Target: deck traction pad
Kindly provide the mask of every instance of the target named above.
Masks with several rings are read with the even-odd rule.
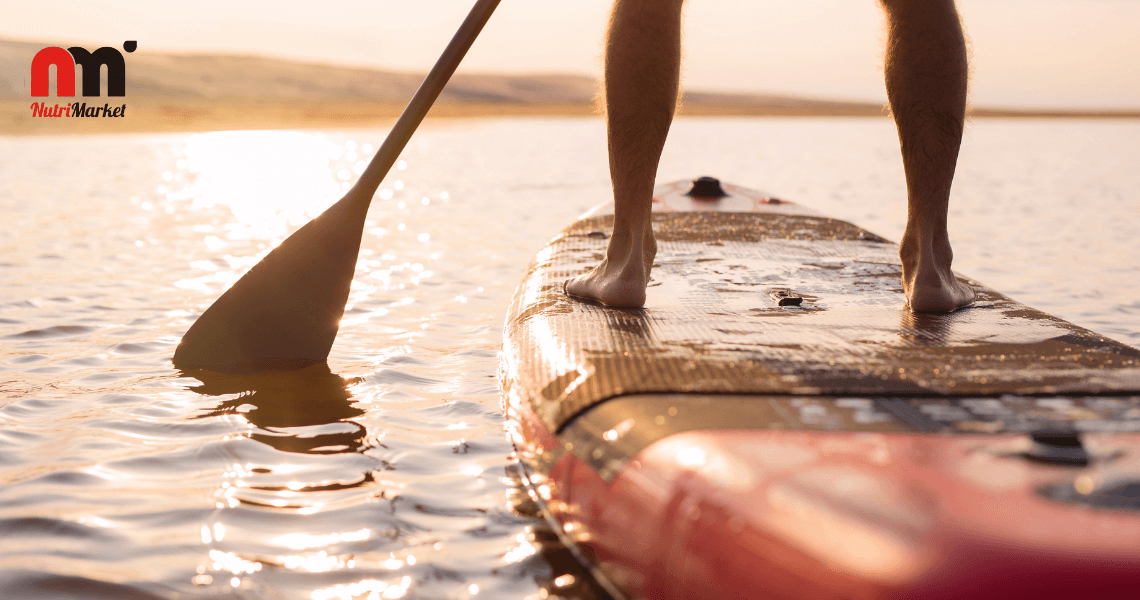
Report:
[[[786,394],[806,395],[970,397],[974,396],[1140,394],[1140,351],[1019,303],[960,275],[979,293],[976,305],[944,316],[913,313],[904,304],[896,245],[848,223],[821,217],[781,213],[654,213],[654,229],[659,247],[646,309],[617,309],[566,297],[563,282],[594,267],[604,255],[612,227],[612,215],[590,217],[574,223],[540,251],[515,296],[507,315],[502,380],[507,402],[528,402],[551,431],[557,431],[582,410],[614,396],[643,393]],[[789,290],[804,298],[802,306],[776,306],[769,293]]]

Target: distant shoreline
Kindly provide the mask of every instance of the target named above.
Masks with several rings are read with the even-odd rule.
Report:
[[[317,129],[387,127],[400,115],[405,105],[395,102],[259,100],[246,98],[197,100],[153,98],[126,101],[128,108],[125,118],[49,118],[32,116],[31,101],[18,101],[7,98],[0,101],[0,135],[52,135],[185,132],[256,129]],[[679,118],[737,116],[770,117],[889,117],[887,108],[869,104],[793,105],[779,106],[685,103],[679,114]],[[556,104],[485,102],[444,102],[433,106],[427,120],[523,116],[574,117],[599,116],[594,107],[585,103]],[[1023,110],[980,108],[972,111],[971,118],[1084,119],[1140,119],[1140,111],[1085,111]]]
[[[398,117],[422,81],[423,74],[305,62],[247,55],[183,54],[141,51],[130,56],[125,97],[32,97],[26,71],[36,53],[49,44],[0,40],[0,135],[51,135],[182,132],[253,129],[318,129],[386,127]],[[579,74],[534,74],[456,73],[427,116],[428,120],[522,116],[577,117],[598,116],[594,105],[599,83],[592,77]],[[732,93],[685,89],[680,117],[886,117],[890,113],[882,102],[813,98],[771,93]],[[1140,118],[1140,108],[1127,111],[1029,110],[977,107],[972,118]],[[75,113],[85,102],[94,117],[33,116],[32,103],[43,101],[45,114]],[[104,116],[125,104],[120,117]]]

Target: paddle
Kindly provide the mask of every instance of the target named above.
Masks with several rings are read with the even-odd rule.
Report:
[[[353,188],[340,200],[288,238],[251,269],[202,314],[183,337],[173,357],[174,366],[184,370],[198,368],[231,373],[277,369],[292,370],[326,361],[343,315],[355,269],[367,210],[376,190],[498,4],[499,0],[478,0]]]

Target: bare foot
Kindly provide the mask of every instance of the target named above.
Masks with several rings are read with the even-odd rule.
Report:
[[[928,313],[947,313],[970,304],[976,297],[972,288],[956,279],[951,270],[953,253],[946,234],[932,235],[912,234],[908,230],[900,246],[900,256],[903,268],[902,283],[911,311]]]
[[[632,308],[644,306],[646,298],[646,290],[657,248],[651,228],[646,227],[643,234],[629,231],[615,231],[610,240],[606,256],[600,264],[589,272],[566,281],[563,288],[569,296],[596,300],[610,306]]]

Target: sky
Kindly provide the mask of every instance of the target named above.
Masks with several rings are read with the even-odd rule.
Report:
[[[244,53],[320,62],[416,71],[428,70],[467,13],[474,0],[324,0],[305,4],[274,0],[197,0],[193,2],[113,0],[94,2],[43,0],[36,2],[7,2],[0,20],[0,38],[96,47],[137,39],[140,51]],[[885,37],[881,13],[875,0],[689,0],[686,7],[684,86],[694,90],[774,93],[834,99],[885,101],[882,80],[882,49]],[[971,100],[977,106],[1033,108],[1138,109],[1140,98],[1140,0],[958,0],[973,51]],[[611,0],[504,0],[460,68],[462,72],[600,74],[603,33]]]

